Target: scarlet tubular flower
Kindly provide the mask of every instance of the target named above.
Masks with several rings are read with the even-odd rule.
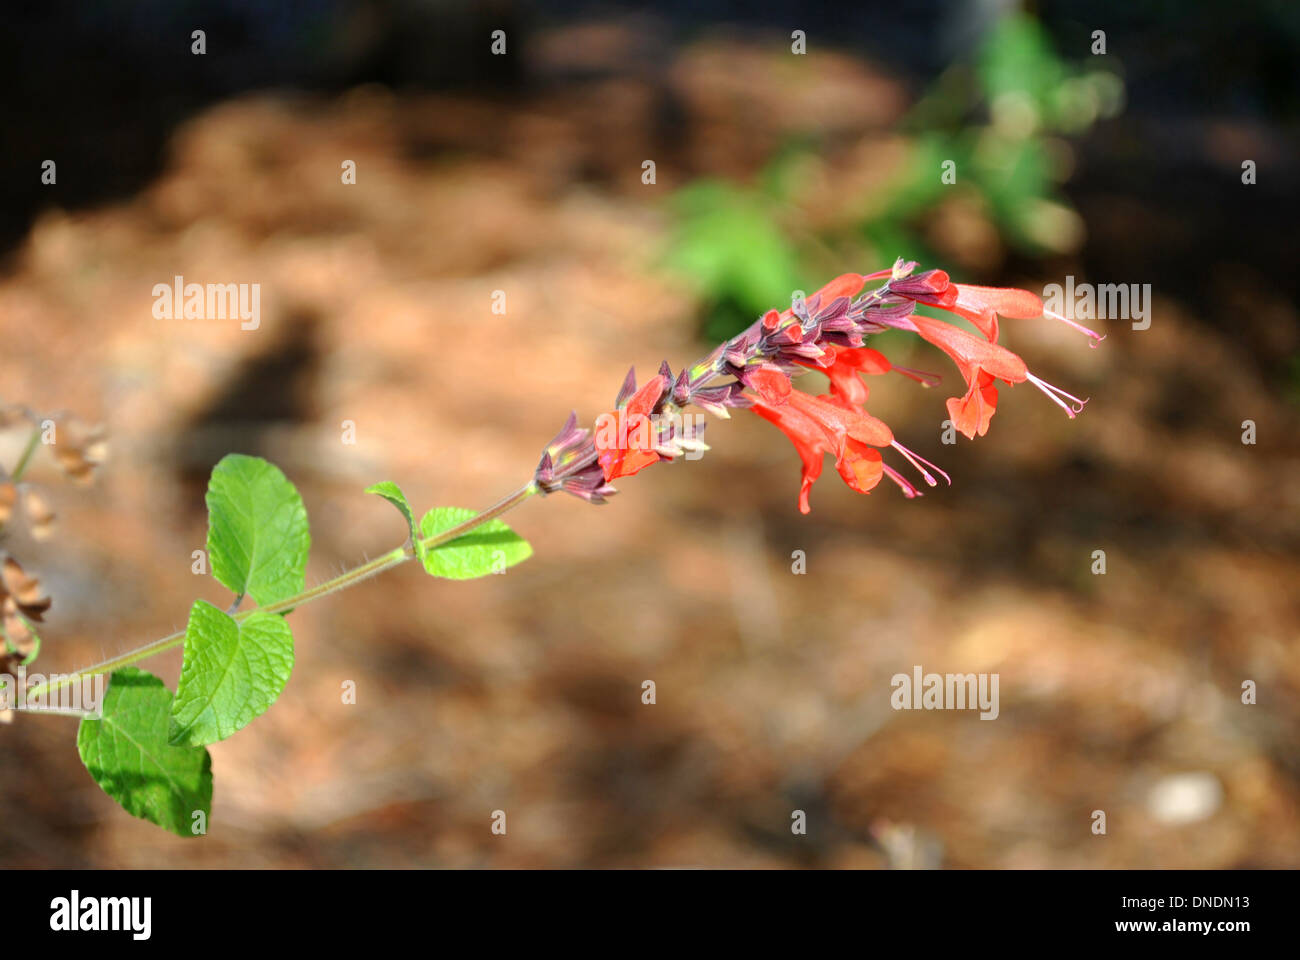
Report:
[[[545,452],[535,478],[542,493],[563,490],[599,504],[615,491],[610,482],[687,451],[708,449],[698,438],[703,426],[684,425],[679,411],[692,404],[725,419],[732,409],[750,408],[788,436],[801,460],[800,511],[808,513],[811,487],[822,473],[825,455],[831,455],[845,484],[867,494],[887,476],[911,499],[921,491],[884,460],[883,450],[894,449],[932,487],[948,475],[897,441],[888,425],[865,410],[871,392],[861,377],[895,371],[928,387],[940,381],[938,376],[895,366],[881,353],[863,345],[866,337],[890,328],[913,332],[948,355],[963,376],[967,392],[946,402],[954,426],[969,439],[986,434],[998,402],[997,383],[1031,382],[1073,418],[1087,403],[1033,375],[1019,356],[998,344],[999,318],[1065,320],[1044,310],[1041,299],[1029,291],[956,284],[940,269],[913,275],[916,264],[899,259],[891,269],[867,275],[848,273],[836,278],[808,298],[795,297],[788,310],[769,310],[750,327],[674,378],[667,364],[639,390],[630,371],[616,400],[616,410],[599,418],[595,437],[577,427],[573,416]],[[815,396],[795,388],[793,379],[810,369],[826,375],[831,392]],[[982,335],[982,339],[941,320],[914,313],[918,303],[967,319]],[[1099,343],[1103,337],[1071,321],[1064,321]],[[863,294],[866,282],[884,279],[885,283]]]
[[[883,473],[883,457],[875,447],[892,445],[892,433],[884,423],[847,403],[839,404],[833,397],[811,396],[800,391],[793,391],[787,403],[775,406],[759,399],[753,404],[754,411],[780,428],[794,444],[803,465],[798,509],[804,513],[810,512],[809,495],[812,485],[822,472],[825,454],[830,453],[835,457],[837,469],[848,487],[866,494],[879,482]]]
[[[946,352],[957,366],[968,386],[967,394],[960,398],[950,398],[947,402],[948,411],[955,427],[969,438],[986,433],[997,403],[997,391],[993,380],[1000,379],[1009,384],[1024,382],[1029,374],[1020,357],[991,341],[984,341],[941,321],[918,315],[911,318],[921,337]]]
[[[991,343],[998,340],[998,316],[1022,319],[1035,319],[1043,316],[1043,304],[1040,298],[1028,291],[1009,288],[995,288],[951,283],[947,273],[941,270],[932,270],[913,278],[896,283],[891,289],[921,303],[948,311],[964,317],[983,333]]]

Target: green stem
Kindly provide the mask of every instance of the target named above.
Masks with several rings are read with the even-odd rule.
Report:
[[[417,557],[416,545],[412,544],[391,551],[296,595],[260,608],[262,612],[286,613],[304,604],[355,585]],[[25,692],[26,699],[33,700],[52,691],[80,682],[83,678],[108,673],[136,663],[182,644],[186,633],[182,630],[81,670],[35,686]],[[539,491],[534,482],[530,482],[481,512],[449,529],[420,541],[420,548],[427,550],[440,546],[507,512]],[[236,621],[246,619],[254,610],[234,615]]]
[[[20,457],[11,474],[10,482],[17,483],[21,479],[31,460],[42,434],[42,429],[38,426],[33,431]]]

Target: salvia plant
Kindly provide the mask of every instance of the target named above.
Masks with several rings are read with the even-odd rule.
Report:
[[[503,570],[530,557],[533,549],[499,518],[527,499],[563,492],[600,505],[616,492],[612,482],[654,464],[705,451],[701,419],[682,413],[693,406],[723,419],[747,409],[777,426],[792,441],[803,466],[797,506],[807,514],[810,491],[829,453],[846,485],[866,494],[887,477],[910,499],[922,492],[901,470],[910,467],[926,486],[948,475],[900,443],[887,425],[864,408],[870,394],[862,376],[897,372],[928,387],[939,383],[939,376],[898,366],[864,343],[869,335],[892,329],[914,333],[949,356],[967,388],[946,401],[951,422],[969,439],[986,433],[998,403],[998,385],[1029,382],[1073,418],[1086,403],[1032,374],[1020,357],[999,344],[999,318],[1062,320],[1099,342],[1101,336],[1048,312],[1038,296],[1023,290],[955,284],[940,269],[915,273],[916,263],[899,261],[888,271],[840,276],[809,297],[795,296],[788,310],[770,310],[745,330],[675,376],[666,363],[640,387],[630,371],[611,410],[587,429],[572,413],[525,484],[482,512],[439,506],[418,517],[400,488],[387,480],[367,488],[400,511],[408,535],[403,545],[318,585],[306,587],[305,572],[311,540],[307,516],[300,493],[276,466],[260,458],[231,454],[211,472],[206,497],[208,516],[207,551],[212,574],[232,595],[227,609],[195,600],[185,629],[69,675],[58,675],[19,691],[25,701],[19,709],[60,711],[53,702],[61,690],[107,675],[109,681],[97,709],[82,711],[76,746],[93,780],[127,811],[183,836],[205,834],[213,789],[210,745],[229,737],[263,714],[283,692],[294,665],[294,641],[287,618],[296,608],[416,559],[433,577],[467,580]],[[11,584],[6,558],[5,596],[24,617],[38,616],[49,605],[19,567]],[[184,661],[175,693],[135,664],[179,645]],[[815,395],[796,388],[794,380],[810,370],[826,375],[830,393]],[[968,320],[980,335],[915,311],[922,304]],[[11,658],[0,680],[12,680]]]

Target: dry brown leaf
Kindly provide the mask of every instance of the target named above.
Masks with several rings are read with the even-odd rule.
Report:
[[[100,465],[106,461],[108,456],[108,441],[102,432],[96,432],[87,442],[84,448],[84,454],[87,461],[96,466]]]
[[[29,532],[33,538],[39,541],[48,539],[52,532],[55,516],[42,495],[29,488],[23,492],[23,506],[27,519]]]
[[[0,570],[0,574],[7,597],[6,604],[11,599],[25,616],[36,621],[42,621],[42,615],[51,605],[50,598],[41,596],[39,580],[26,574],[21,565],[12,557],[6,557]]]
[[[94,468],[103,462],[108,452],[103,430],[99,427],[88,428],[79,421],[70,420],[60,425],[62,438],[58,443],[55,452],[56,460],[68,476],[76,482],[89,483],[93,478]]]
[[[80,449],[61,444],[56,451],[56,459],[66,475],[75,481],[82,482],[88,481],[93,471],[93,465],[87,461]]]

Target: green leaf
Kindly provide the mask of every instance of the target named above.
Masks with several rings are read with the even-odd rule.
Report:
[[[261,458],[232,454],[223,458],[212,471],[206,498],[209,513],[208,550],[215,578],[238,595],[250,594],[258,604],[265,606],[303,591],[310,536],[306,512],[298,492],[277,467]]]
[[[979,73],[987,96],[990,101],[1007,94],[1021,94],[1032,99],[1036,105],[1041,105],[1067,73],[1065,65],[1054,52],[1049,34],[1039,21],[1027,14],[1017,13],[1001,18],[989,32],[979,51]]]
[[[83,717],[77,736],[78,751],[85,766],[102,789],[132,815],[146,819],[181,836],[195,836],[193,814],[201,811],[206,821],[212,798],[211,758],[206,748],[173,746],[168,741],[168,724],[173,696],[158,677],[133,667],[113,672],[102,705],[102,717]]]
[[[493,519],[452,541],[425,552],[422,558],[425,568],[430,575],[452,579],[471,579],[501,571],[532,556],[532,547],[501,520]],[[445,531],[475,516],[477,512],[466,508],[443,507],[431,509],[423,516],[420,526],[421,537],[428,538]]]
[[[177,693],[171,707],[170,743],[201,746],[225,739],[265,712],[283,691],[294,664],[293,636],[287,622],[278,614],[255,612],[239,621],[206,601],[197,600],[192,608],[184,642],[184,658]]]
[[[897,178],[885,192],[879,214],[873,219],[901,223],[910,221],[923,211],[936,204],[949,188],[941,179],[944,161],[953,161],[958,179],[963,180],[968,172],[968,151],[960,139],[936,132],[927,132],[918,135],[909,148],[909,154],[900,166]],[[907,252],[901,251],[896,255],[908,257]],[[896,256],[890,252],[889,263]]]
[[[377,495],[381,497],[396,507],[407,521],[408,530],[413,542],[418,546],[419,542],[414,515],[408,502],[403,492],[398,485],[390,481],[381,481],[367,488],[364,492]]]
[[[799,275],[797,250],[789,240],[779,220],[780,206],[751,188],[737,188],[720,181],[698,181],[674,194],[675,231],[665,262],[669,268],[689,278],[711,305],[734,304],[738,315],[731,320],[742,328],[770,307],[788,306]]]

